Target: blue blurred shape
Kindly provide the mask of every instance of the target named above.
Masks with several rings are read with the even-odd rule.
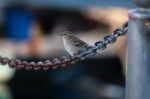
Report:
[[[6,19],[6,27],[9,39],[10,38],[18,41],[19,40],[28,40],[29,36],[29,32],[32,21],[32,16],[31,12],[28,11],[23,9],[12,8],[7,10]]]

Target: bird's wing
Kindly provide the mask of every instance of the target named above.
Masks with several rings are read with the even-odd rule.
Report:
[[[90,47],[88,46],[90,45],[76,37],[72,37],[74,44],[74,46],[86,48],[86,47]]]

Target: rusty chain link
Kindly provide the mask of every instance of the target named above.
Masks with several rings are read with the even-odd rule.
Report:
[[[3,65],[9,65],[9,67],[18,69],[22,69],[31,70],[31,69],[35,70],[39,70],[44,69],[42,70],[54,69],[62,67],[64,67],[69,64],[73,64],[81,60],[83,60],[88,57],[96,54],[97,52],[97,50],[103,50],[108,47],[106,46],[115,42],[116,42],[117,38],[120,36],[122,36],[126,34],[128,30],[128,22],[126,22],[123,26],[114,30],[113,33],[106,35],[103,40],[100,40],[95,43],[95,46],[91,46],[86,48],[86,49],[80,51],[75,55],[71,58],[72,57],[63,56],[59,58],[56,58],[43,61],[36,62],[32,62],[31,60],[31,62],[25,61],[18,59],[9,59],[8,57],[4,57],[0,56],[0,63]]]

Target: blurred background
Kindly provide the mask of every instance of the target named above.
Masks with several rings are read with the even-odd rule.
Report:
[[[54,58],[55,57],[59,57],[63,55],[69,55],[63,47],[62,40],[58,33],[65,31],[72,31],[74,35],[85,41],[91,45],[96,41],[103,38],[107,33],[111,33],[115,28],[119,26],[123,23],[128,20],[128,9],[135,8],[135,6],[132,0],[0,0],[0,55],[6,56],[12,58],[18,58],[29,61],[36,61]],[[119,38],[115,44],[109,45],[107,49],[103,51],[101,51],[102,55],[97,55],[75,64],[62,68],[54,70],[43,71],[23,70],[18,70],[12,69],[7,66],[0,66],[0,99],[124,99],[125,79],[125,65],[126,41],[127,37],[125,36]]]

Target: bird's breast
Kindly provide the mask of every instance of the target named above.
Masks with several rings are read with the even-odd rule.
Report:
[[[65,48],[71,55],[72,56],[77,53],[80,49],[79,47],[74,46],[73,42],[74,44],[73,40],[68,39],[64,37],[63,38],[63,43]]]

